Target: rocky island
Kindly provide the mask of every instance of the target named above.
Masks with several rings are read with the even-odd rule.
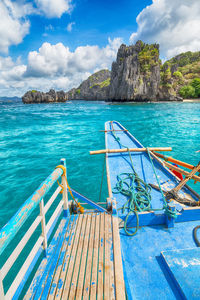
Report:
[[[49,92],[45,93],[34,90],[33,90],[26,92],[22,98],[23,103],[27,104],[34,103],[44,103],[61,102],[66,102],[67,100],[67,96],[65,92],[63,91],[59,91],[57,92],[52,89]]]
[[[86,80],[81,83],[78,88],[74,88],[66,93],[62,92],[57,92],[51,90],[47,93],[41,93],[37,91],[30,91],[25,94],[21,100],[25,103],[36,103],[59,102],[64,102],[67,100],[93,100],[116,101],[153,101],[181,101],[185,98],[194,98],[200,97],[200,52],[188,52],[178,55],[162,64],[159,54],[159,44],[146,44],[139,40],[135,45],[127,46],[123,43],[118,50],[116,61],[112,63],[111,73],[109,70],[102,70],[93,74]]]

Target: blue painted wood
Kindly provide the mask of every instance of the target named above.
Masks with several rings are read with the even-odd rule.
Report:
[[[47,264],[45,270],[43,271],[43,275],[39,283],[38,282],[38,286],[34,299],[40,299],[41,296],[41,294],[43,299],[43,295],[42,294],[46,286],[48,279],[48,278],[52,278],[55,268],[59,255],[61,246],[63,242],[64,238],[64,234],[68,228],[70,221],[70,217],[66,219],[66,222],[63,230],[60,236],[60,238],[56,247],[53,258],[52,255],[47,262]]]
[[[116,186],[117,180],[117,176],[121,173],[128,172],[126,173],[132,172],[132,169],[129,154],[127,153],[110,153],[106,155],[107,164],[109,169],[110,176],[110,180],[112,189]],[[150,183],[158,185],[155,176],[152,166],[147,153],[145,152],[132,152],[131,155],[134,167],[140,178],[144,180],[146,183]],[[178,183],[177,178],[166,168],[159,162],[154,158],[153,159],[154,166],[160,182],[163,189],[171,189],[175,187]],[[117,131],[116,134],[120,139],[120,142],[125,146],[131,148],[142,148],[143,146],[138,140],[128,132],[124,131]],[[158,209],[162,210],[163,206],[163,200],[160,191],[152,189],[151,194],[152,198],[151,203],[152,209]],[[127,200],[126,196],[122,195],[121,193],[115,194],[113,190],[113,195],[116,199],[118,214],[120,218],[126,217],[127,211],[122,214],[122,210],[119,210],[125,203]],[[106,148],[111,149],[120,149],[121,147],[118,142],[113,136],[111,132],[106,132]],[[163,224],[163,217],[159,217],[164,212],[160,212],[157,216],[157,212],[153,217],[151,216],[153,223],[149,223],[149,225],[158,224]],[[198,201],[196,194],[190,189],[186,187],[181,189],[180,194],[184,195],[189,194],[194,200]],[[124,130],[125,128],[118,122],[114,121],[113,123],[114,129],[119,130]],[[111,123],[106,121],[105,128],[107,130],[111,130]],[[175,206],[177,210],[180,210],[180,205],[176,203]],[[183,221],[187,214],[184,214],[179,220]],[[154,220],[158,216],[159,220]],[[161,223],[158,223],[160,219]]]
[[[13,298],[14,299],[18,299],[21,293],[23,288],[31,273],[41,254],[43,253],[45,257],[47,257],[48,251],[43,249],[42,244],[35,256],[29,268],[26,273],[17,290]],[[53,223],[49,230],[48,234],[47,235],[47,239],[48,241],[50,237],[52,232],[53,231],[62,211],[60,211],[60,212]],[[56,239],[56,237],[53,238]]]
[[[84,196],[73,189],[71,187],[71,189],[73,196],[78,198],[78,199],[87,203],[96,209],[101,212],[107,212],[107,210],[93,201]]]
[[[159,261],[161,252],[176,249],[190,249],[195,247],[195,244],[192,232],[194,227],[199,224],[198,220],[193,222],[181,223],[177,223],[174,228],[166,228],[163,226],[145,226],[140,228],[138,232],[133,238],[126,235],[123,229],[120,229],[120,239],[123,258],[123,264],[125,275],[125,285],[128,281],[130,295],[129,299],[147,299],[151,300],[160,299],[171,300],[176,299],[181,299],[180,294],[170,276],[168,271],[163,268],[163,263]]]
[[[63,173],[62,169],[58,168],[59,169],[55,169],[39,187],[25,202],[20,208],[17,212],[10,220],[1,230],[0,233],[0,254],[1,254],[9,243],[13,238],[24,223],[33,211],[44,196],[50,189],[52,186],[62,174]]]
[[[62,219],[56,232],[50,244],[47,249],[47,253],[45,258],[42,261],[36,273],[29,289],[28,292],[27,298],[29,299],[33,299],[38,287],[38,283],[39,283],[43,275],[43,273],[46,267],[48,261],[49,262],[51,258],[52,257],[53,257],[55,252],[57,248],[58,243],[63,232],[63,229],[66,224],[67,220],[66,219]]]
[[[177,287],[180,291],[182,293],[183,299],[200,299],[200,287],[199,283],[200,273],[200,248],[194,248],[192,249],[165,251],[161,253],[163,261],[166,265],[172,277],[175,282]]]

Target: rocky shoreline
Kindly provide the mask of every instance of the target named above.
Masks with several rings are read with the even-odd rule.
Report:
[[[162,64],[159,55],[159,44],[146,44],[139,40],[135,45],[127,46],[123,43],[118,50],[116,61],[113,62],[111,71],[105,69],[97,72],[92,75],[86,80],[81,83],[78,88],[74,88],[67,92],[61,91],[57,92],[52,90],[46,93],[33,90],[26,93],[22,98],[23,103],[41,103],[64,102],[71,100],[94,100],[110,102],[149,102],[172,101],[183,101],[183,98],[193,97],[197,97],[200,89],[200,68],[200,52],[188,52],[181,54]]]

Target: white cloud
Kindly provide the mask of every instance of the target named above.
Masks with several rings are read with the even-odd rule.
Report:
[[[75,25],[75,22],[72,22],[68,24],[66,29],[67,29],[68,32],[71,32],[72,30],[72,26]]]
[[[86,79],[94,72],[103,68],[110,68],[112,61],[115,60],[118,48],[122,42],[121,38],[116,38],[112,40],[110,38],[106,47],[101,48],[97,46],[81,46],[76,48],[74,52],[70,52],[69,48],[60,43],[53,45],[49,43],[44,43],[38,51],[33,51],[29,53],[27,66],[21,63],[20,58],[15,62],[9,57],[6,58],[0,57],[0,94],[3,95],[23,95],[28,89],[37,89],[42,91],[46,91],[52,88],[59,90],[60,89],[67,91],[73,87],[77,87],[82,81]]]
[[[77,73],[86,72],[90,72],[97,68],[110,68],[111,63],[115,58],[119,47],[122,42],[122,38],[116,38],[113,40],[109,39],[109,43],[105,48],[101,48],[97,46],[81,46],[76,48],[74,52],[70,52],[69,48],[60,43],[53,45],[49,43],[44,43],[38,51],[29,52],[27,69],[26,76],[31,77],[51,77],[60,75],[65,76],[71,75]]]
[[[71,0],[35,0],[36,4],[38,8],[46,17],[51,18],[59,18],[65,13],[70,13],[72,9]]]
[[[155,42],[160,44],[161,55],[168,58],[185,51],[200,51],[200,0],[153,0],[153,4],[147,7],[137,16],[138,30],[131,35],[130,42],[135,42],[140,39],[146,42],[151,43]]]
[[[30,25],[29,21],[28,21],[23,17],[32,12],[32,7],[30,4],[26,4],[22,2],[19,4],[16,2],[12,2],[9,0],[4,0],[0,2],[0,52],[2,52],[7,53],[10,45],[16,45],[22,42],[24,36],[28,34]]]

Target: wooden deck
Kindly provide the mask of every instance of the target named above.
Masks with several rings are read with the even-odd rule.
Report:
[[[92,213],[94,214],[77,215],[62,219],[59,227],[50,245],[47,249],[47,256],[43,260],[38,270],[24,299],[116,299],[121,300],[125,299],[125,291],[122,264],[119,233],[118,226],[118,218],[105,213]]]

